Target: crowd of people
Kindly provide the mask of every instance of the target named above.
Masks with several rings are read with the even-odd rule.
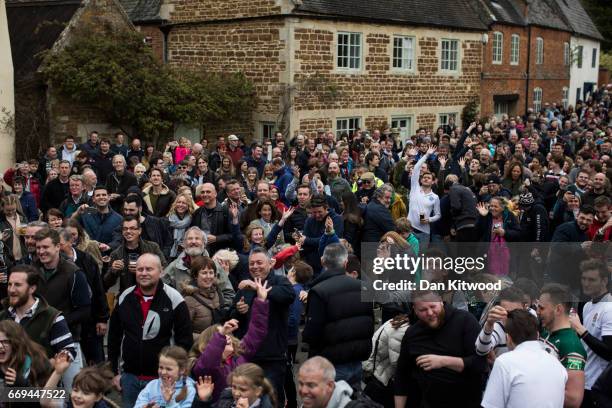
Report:
[[[452,120],[436,129],[419,128],[412,136],[401,138],[399,129],[359,129],[343,134],[324,129],[288,137],[280,132],[260,143],[246,143],[243,136],[230,135],[193,143],[184,137],[160,147],[117,133],[112,141],[92,131],[82,145],[69,135],[60,147],[51,146],[38,158],[27,159],[4,172],[1,186],[0,297],[0,383],[5,387],[66,388],[65,399],[43,399],[28,403],[48,407],[235,407],[239,408],[448,407],[611,407],[612,399],[612,296],[609,291],[611,254],[607,246],[612,229],[612,86],[598,88],[588,100],[566,107],[552,102],[522,115],[480,118],[464,127]],[[373,244],[383,257],[405,252],[411,256],[446,257],[452,244],[479,245],[488,255],[486,270],[463,278],[505,283],[500,291],[414,290],[405,301],[371,302],[363,299],[368,261],[360,256],[366,244]],[[424,268],[404,279],[443,282],[453,278],[455,271]],[[528,255],[514,253],[514,242],[532,246]],[[28,406],[14,399],[0,406]],[[299,363],[301,351],[309,357]]]

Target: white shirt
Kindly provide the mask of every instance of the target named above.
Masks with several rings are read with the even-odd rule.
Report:
[[[593,337],[601,340],[603,336],[612,336],[612,295],[609,293],[596,303],[590,301],[585,304],[583,311],[583,325]],[[609,363],[592,351],[584,341],[582,342],[587,353],[587,359],[585,369],[585,388],[589,391]]]
[[[427,159],[428,155],[424,154],[414,166],[411,177],[411,189],[409,195],[409,206],[408,219],[417,232],[430,233],[430,224],[441,218],[440,203],[438,195],[432,192],[424,193],[419,183],[420,173],[421,168]],[[429,219],[429,223],[423,225],[420,221],[420,214],[423,214]],[[432,211],[434,215],[432,216]]]
[[[514,350],[500,355],[495,361],[484,395],[481,405],[485,408],[563,408],[565,392],[565,387],[568,377],[567,371],[555,357],[544,351],[538,341],[526,341],[517,346]]]

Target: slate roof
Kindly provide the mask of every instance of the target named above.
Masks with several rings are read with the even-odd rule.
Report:
[[[567,25],[557,9],[546,0],[534,0],[529,4],[528,19],[528,23],[533,25],[565,31],[571,31],[571,28]]]
[[[162,0],[119,0],[130,20],[134,23],[161,22],[162,20],[159,14],[161,3]]]
[[[81,0],[46,0],[38,1],[16,0],[7,0],[6,7],[15,77],[20,80],[29,79],[39,67],[41,60],[39,53],[49,49],[53,46],[64,29],[81,5]]]
[[[604,38],[598,30],[579,0],[550,0],[555,2],[560,11],[573,32],[580,35],[601,41]]]
[[[384,21],[423,26],[437,26],[470,30],[487,31],[487,26],[475,11],[477,6],[473,0],[379,0],[375,1],[369,0],[302,0],[302,4],[296,6],[293,12],[336,17],[343,19],[366,19],[370,21]]]
[[[510,0],[484,0],[494,18],[495,22],[522,26],[526,25],[526,22],[514,1]]]

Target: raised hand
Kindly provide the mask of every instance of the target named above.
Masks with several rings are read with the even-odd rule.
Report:
[[[415,157],[418,153],[417,149],[415,148],[411,148],[408,152],[408,156],[411,157]]]
[[[294,212],[296,208],[292,206],[288,208],[282,215],[278,225],[281,226],[283,226],[287,220]]]
[[[238,207],[235,203],[231,203],[229,207],[229,212],[235,224],[238,219],[239,212]]]
[[[219,327],[219,332],[223,335],[229,335],[233,333],[234,331],[238,329],[239,325],[239,321],[235,319],[231,319],[224,323],[224,325]]]
[[[4,379],[6,384],[9,385],[14,385],[16,381],[17,377],[16,371],[12,368],[8,368],[5,373],[5,377]]]
[[[240,281],[238,288],[240,290],[255,290],[257,289],[257,285],[256,284],[253,280],[247,279]]]
[[[430,156],[435,153],[436,149],[436,147],[432,145],[430,145],[427,150],[427,155]]]
[[[325,221],[325,233],[327,234],[331,234],[334,229],[333,219],[331,217],[327,217]]]
[[[255,278],[255,283],[257,287],[257,297],[261,300],[263,301],[267,299],[268,294],[272,288],[273,287],[268,287],[268,283],[267,281],[262,284],[262,280],[259,278]]]
[[[211,398],[214,388],[214,384],[212,380],[211,376],[207,376],[203,377],[200,376],[196,384],[196,388],[198,397],[201,401],[207,401]]]
[[[441,167],[441,169],[444,169],[446,166],[447,162],[447,158],[443,156],[438,156],[438,162],[440,163]]]
[[[62,374],[68,369],[71,363],[71,357],[68,351],[63,350],[56,354],[54,361],[54,369],[57,373]]]
[[[484,202],[480,202],[476,207],[480,215],[483,216],[483,217],[488,215],[489,211]]]
[[[460,167],[463,168],[465,168],[466,161],[465,157],[461,157],[458,162]]]

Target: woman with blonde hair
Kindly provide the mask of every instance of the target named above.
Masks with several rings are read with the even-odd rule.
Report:
[[[2,196],[0,200],[1,207],[0,220],[0,224],[1,238],[4,244],[4,253],[13,264],[19,261],[27,255],[27,249],[24,238],[19,233],[19,229],[21,225],[27,224],[27,220],[23,213],[19,198],[15,193],[7,196]]]
[[[191,223],[192,215],[195,211],[195,205],[190,194],[179,194],[173,202],[168,214],[169,227],[171,227],[173,236],[173,243],[170,254],[170,258],[173,259],[177,257],[180,253],[180,248],[182,244],[184,235]]]

